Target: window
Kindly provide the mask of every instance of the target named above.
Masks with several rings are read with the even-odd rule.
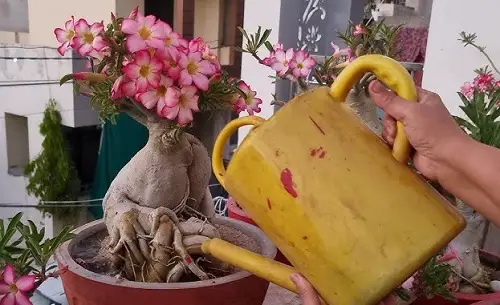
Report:
[[[29,162],[29,146],[28,123],[27,117],[6,113],[5,114],[6,143],[7,149],[8,169],[8,173],[13,176],[23,176],[24,168]]]

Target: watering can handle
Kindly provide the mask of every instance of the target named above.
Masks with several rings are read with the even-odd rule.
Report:
[[[248,116],[239,118],[228,123],[223,129],[218,136],[215,142],[212,157],[212,165],[214,174],[219,182],[224,188],[224,176],[226,170],[222,160],[224,146],[228,141],[232,134],[239,128],[243,126],[250,125],[256,127],[266,121],[263,118],[255,116]]]
[[[356,82],[360,80],[363,75],[368,72],[374,73],[383,83],[394,91],[401,97],[409,101],[417,102],[417,93],[413,79],[409,73],[400,63],[393,59],[385,56],[372,54],[361,56],[346,66],[332,85],[330,90],[330,94],[333,99],[341,102],[345,101],[349,92],[353,87]],[[401,122],[397,122],[397,132],[394,142],[392,154],[395,159],[403,163],[407,163],[411,147]]]

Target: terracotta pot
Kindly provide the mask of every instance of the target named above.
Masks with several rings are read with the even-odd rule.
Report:
[[[251,224],[258,227],[255,223],[238,205],[231,196],[228,200],[228,217],[231,218],[243,221],[249,224]],[[282,252],[278,249],[277,254],[275,260],[284,264],[290,265],[291,267],[291,264],[288,259],[284,256]]]
[[[244,271],[240,271],[230,275],[212,280],[184,283],[151,283],[133,282],[104,275],[97,274],[82,267],[73,260],[70,253],[79,242],[106,229],[102,221],[98,220],[81,227],[74,232],[78,235],[72,240],[64,243],[56,252],[56,259],[61,270],[65,270],[61,275],[65,292],[70,305],[135,305],[139,304],[158,305],[203,305],[207,304],[228,305],[261,305],[265,297],[269,283]],[[276,255],[277,250],[273,243],[268,239],[260,229],[240,221],[220,217],[215,219],[212,223],[225,225],[235,228],[258,241],[261,249],[260,254],[272,260]]]
[[[450,301],[446,300],[440,297],[435,297],[431,299],[426,299],[424,296],[418,299],[412,304],[417,305],[460,305],[479,304],[478,301],[482,305],[500,305],[500,292],[495,293],[483,294],[475,294],[455,293],[451,294],[457,299],[457,303]],[[493,267],[500,270],[500,256],[480,249],[479,254],[482,263],[490,267]]]

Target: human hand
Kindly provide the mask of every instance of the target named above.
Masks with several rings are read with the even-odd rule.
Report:
[[[318,294],[312,285],[301,275],[297,273],[297,274],[292,275],[291,279],[296,286],[298,290],[302,305],[320,305],[321,303],[320,298]]]
[[[369,89],[370,95],[374,103],[382,109],[385,113],[383,122],[384,128],[381,136],[391,145],[393,145],[396,132],[396,120],[402,122],[410,144],[415,148],[416,152],[413,158],[413,162],[416,168],[425,176],[430,179],[437,180],[440,173],[447,170],[447,158],[456,151],[462,141],[468,139],[467,135],[462,131],[448,111],[437,94],[431,92],[420,88],[418,90],[418,102],[409,102],[399,97],[394,93],[388,90],[378,81],[375,81],[370,84]]]

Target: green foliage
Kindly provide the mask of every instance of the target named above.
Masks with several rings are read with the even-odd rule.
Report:
[[[18,274],[25,274],[32,273],[36,275],[39,283],[43,282],[50,275],[49,273],[55,266],[47,268],[48,261],[58,247],[64,242],[74,237],[74,234],[70,233],[72,227],[66,226],[55,238],[45,238],[45,229],[38,230],[34,223],[29,219],[27,225],[21,221],[22,213],[18,213],[12,218],[11,218],[6,228],[3,219],[0,219],[0,270],[8,264],[13,266]],[[14,238],[17,232],[19,237]]]
[[[208,90],[200,93],[199,101],[198,105],[201,113],[202,112],[212,111],[220,109],[231,109],[233,100],[236,95],[240,95],[244,96],[244,93],[239,90],[236,86],[238,82],[237,79],[229,77],[227,73],[223,72],[219,80],[213,81]]]
[[[368,54],[379,54],[395,58],[400,51],[396,47],[395,42],[397,34],[404,24],[393,27],[385,24],[385,20],[380,20],[382,21],[372,23],[368,25],[364,25],[363,27],[366,31],[366,33],[354,36],[355,25],[350,21],[344,33],[337,31],[338,37],[342,39],[347,46],[352,50],[357,57]]]
[[[257,54],[259,48],[264,44],[268,50],[272,51],[272,46],[267,40],[271,32],[271,29],[266,29],[262,34],[262,28],[263,27],[259,26],[257,32],[254,34],[248,34],[247,31],[240,27],[237,28],[243,35],[246,40],[246,44],[245,48],[235,47],[234,49],[239,52]]]
[[[500,124],[497,120],[500,115],[500,108],[496,105],[500,100],[500,89],[496,89],[490,92],[482,92],[475,90],[471,99],[466,98],[462,93],[458,93],[463,104],[460,107],[467,117],[468,120],[455,116],[455,119],[460,126],[475,140],[488,145],[500,148]]]
[[[61,127],[61,116],[57,108],[57,104],[54,100],[50,100],[44,112],[44,117],[40,127],[40,132],[44,137],[41,153],[25,167],[25,174],[28,178],[27,192],[41,200],[39,207],[43,212],[47,212],[58,217],[74,216],[77,208],[67,208],[45,207],[43,201],[52,201],[75,200],[80,190],[80,181],[78,180],[76,170],[72,164]]]
[[[455,298],[451,294],[447,286],[449,280],[452,273],[452,267],[447,264],[439,263],[437,257],[435,256],[420,270],[416,278],[417,282],[419,282],[422,289],[423,294],[428,297],[439,296],[451,301],[455,301]]]
[[[93,84],[92,89],[92,94],[90,97],[90,104],[92,108],[98,112],[99,116],[102,121],[108,120],[115,124],[116,118],[120,111],[120,104],[112,101],[111,98],[111,90],[113,83],[110,81],[106,81],[104,82],[100,82]]]

